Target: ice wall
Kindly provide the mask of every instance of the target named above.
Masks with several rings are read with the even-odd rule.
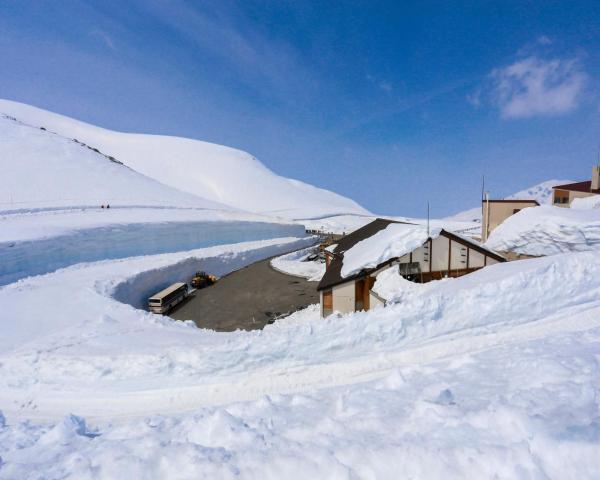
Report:
[[[121,225],[83,230],[66,235],[32,241],[0,243],[0,285],[5,285],[26,277],[50,272],[76,263],[182,251],[224,244],[228,244],[282,237],[305,237],[304,227],[300,225],[252,222],[167,222],[166,223]]]

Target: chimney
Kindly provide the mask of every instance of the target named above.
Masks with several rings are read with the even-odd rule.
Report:
[[[591,190],[596,190],[600,189],[600,165],[594,165],[592,169]]]

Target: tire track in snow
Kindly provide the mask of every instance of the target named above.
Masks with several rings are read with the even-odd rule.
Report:
[[[404,366],[417,365],[421,366],[458,356],[475,353],[512,344],[524,343],[562,333],[570,333],[600,328],[600,301],[590,305],[570,307],[542,320],[515,326],[508,329],[502,324],[475,328],[438,337],[397,352],[376,354],[353,361],[286,368],[263,368],[250,374],[231,376],[225,382],[177,388],[145,390],[126,392],[45,391],[32,398],[31,392],[24,394],[20,391],[5,391],[0,393],[0,402],[4,411],[15,418],[23,417],[40,420],[54,420],[62,417],[67,410],[92,420],[126,420],[156,414],[180,414],[207,406],[215,406],[259,399],[265,395],[298,393],[377,380]]]

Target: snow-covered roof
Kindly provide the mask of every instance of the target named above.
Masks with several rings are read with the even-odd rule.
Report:
[[[365,269],[374,268],[393,258],[399,258],[421,246],[429,238],[437,238],[443,229],[438,227],[427,230],[426,226],[401,223],[390,223],[386,228],[359,242],[344,253],[343,264],[341,270],[341,276],[347,278]]]
[[[335,255],[319,284],[317,290],[324,290],[343,283],[357,276],[366,271],[372,271],[395,259],[402,257],[423,245],[429,238],[434,239],[442,235],[459,242],[470,245],[476,250],[500,261],[506,261],[502,256],[468,237],[460,235],[443,228],[439,223],[428,228],[424,225],[379,218],[342,238],[334,250]]]

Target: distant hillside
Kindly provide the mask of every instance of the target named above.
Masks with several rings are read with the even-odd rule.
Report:
[[[2,173],[0,177],[0,211],[29,210],[68,207],[97,206],[109,203],[115,206],[176,206],[230,210],[230,207],[183,192],[162,184],[131,169],[92,147],[40,128],[27,125],[11,117],[0,115],[0,158],[2,162]]]
[[[6,100],[0,100],[0,112],[14,117],[28,124],[55,132],[67,138],[74,138],[122,162],[136,171],[181,191],[242,210],[294,219],[311,218],[344,213],[361,214],[369,213],[354,201],[332,192],[302,182],[277,175],[248,153],[223,146],[191,139],[167,136],[121,133],[104,129],[30,106]]]
[[[571,180],[558,180],[554,179],[543,182],[505,197],[505,199],[519,199],[536,200],[540,205],[552,203],[552,187],[558,185],[572,183],[574,182]],[[471,209],[463,211],[446,218],[446,220],[461,221],[470,221],[481,222],[481,206],[478,206]]]

